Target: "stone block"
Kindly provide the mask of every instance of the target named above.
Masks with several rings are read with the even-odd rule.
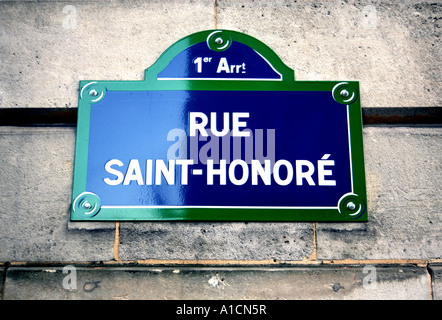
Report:
[[[436,259],[442,256],[442,239],[441,235],[442,219],[440,212],[442,205],[442,186],[440,182],[442,178],[442,128],[394,127],[365,127],[364,132],[365,166],[366,174],[369,222],[360,224],[317,223],[317,249],[318,259]]]
[[[249,34],[264,42],[273,49],[288,66],[295,70],[295,80],[352,80],[360,82],[362,107],[430,107],[442,105],[442,92],[440,70],[441,62],[440,35],[440,20],[442,12],[442,3],[433,1],[412,0],[400,1],[331,1],[288,1],[284,0],[270,1],[261,0],[253,1],[218,0],[217,28],[231,29]]]
[[[112,228],[94,225],[94,230],[84,230],[84,228],[68,228],[69,211],[71,203],[75,135],[75,128],[34,128],[0,127],[0,218],[1,222],[0,227],[0,261],[92,261],[111,260],[113,256],[113,249],[115,224],[112,222]]]
[[[77,107],[79,80],[144,80],[144,70],[152,65],[164,50],[183,37],[194,32],[214,28],[214,4],[213,0],[193,1],[114,1],[56,1],[38,2],[24,1],[0,2],[0,107],[5,108],[64,108]]]
[[[67,266],[63,267],[36,267],[32,268],[12,267],[7,270],[4,300],[36,299],[47,300],[59,299],[70,300],[136,300],[140,299],[155,300],[229,300],[292,300],[325,299],[342,300],[346,299],[415,300],[427,300],[431,298],[428,273],[425,268],[400,266],[390,267],[371,266],[359,267],[327,267],[261,268],[212,268],[175,267],[91,268]],[[176,310],[164,310],[164,312],[176,312]]]
[[[120,226],[120,246],[119,259],[126,260],[163,259],[204,260],[301,260],[306,259],[313,253],[313,232],[311,223],[290,223],[246,222],[148,222],[129,223],[122,222]]]

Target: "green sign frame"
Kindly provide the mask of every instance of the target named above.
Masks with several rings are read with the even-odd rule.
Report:
[[[248,35],[230,30],[208,30],[192,34],[178,41],[168,48],[151,67],[145,70],[145,79],[138,81],[119,81],[85,80],[80,81],[78,103],[78,116],[72,196],[71,221],[169,221],[173,220],[212,221],[323,221],[364,222],[368,221],[363,145],[362,119],[358,81],[295,81],[294,71],[283,63],[281,59],[264,43]],[[86,187],[91,117],[93,105],[103,100],[107,93],[114,91],[152,91],[150,90],[170,91],[179,90],[194,91],[325,91],[331,93],[336,102],[347,106],[348,112],[352,175],[352,192],[343,196],[335,208],[304,208],[290,209],[268,208],[165,208],[102,208],[99,196],[89,192]],[[215,51],[220,47],[213,40],[212,34],[216,34],[223,39],[239,42],[252,48],[268,61],[282,76],[282,81],[252,81],[245,79],[241,81],[229,80],[170,80],[166,81],[158,80],[157,76],[179,53],[193,45],[206,41],[210,48]]]

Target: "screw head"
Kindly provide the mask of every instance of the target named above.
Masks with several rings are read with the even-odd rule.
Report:
[[[89,202],[85,202],[83,205],[84,208],[86,209],[90,209],[92,206]]]
[[[215,39],[215,43],[220,44],[224,43],[223,42],[222,38],[219,37]]]
[[[349,92],[348,91],[344,89],[344,90],[341,91],[340,94],[342,97],[348,97],[349,96]]]
[[[347,205],[347,208],[350,210],[355,210],[356,208],[356,207],[355,203],[351,202],[350,201]]]
[[[92,96],[97,96],[98,94],[98,93],[95,89],[91,89],[93,90],[89,91],[89,95]]]

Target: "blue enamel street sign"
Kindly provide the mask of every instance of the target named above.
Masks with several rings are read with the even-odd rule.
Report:
[[[263,43],[247,35],[227,30],[210,30],[191,35],[172,45],[146,73],[144,81],[80,81],[80,89],[71,220],[196,220],[261,221],[367,221],[366,199],[361,116],[358,83],[349,81],[326,81],[308,82],[294,81],[293,72]]]

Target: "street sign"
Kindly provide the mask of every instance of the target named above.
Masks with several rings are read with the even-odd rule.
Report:
[[[266,221],[367,221],[367,215],[360,99],[357,81],[294,81],[294,71],[287,67],[271,49],[258,40],[242,33],[226,30],[211,30],[193,34],[181,39],[164,52],[154,65],[147,69],[143,81],[80,81],[77,133],[71,219],[78,221],[180,220]]]

